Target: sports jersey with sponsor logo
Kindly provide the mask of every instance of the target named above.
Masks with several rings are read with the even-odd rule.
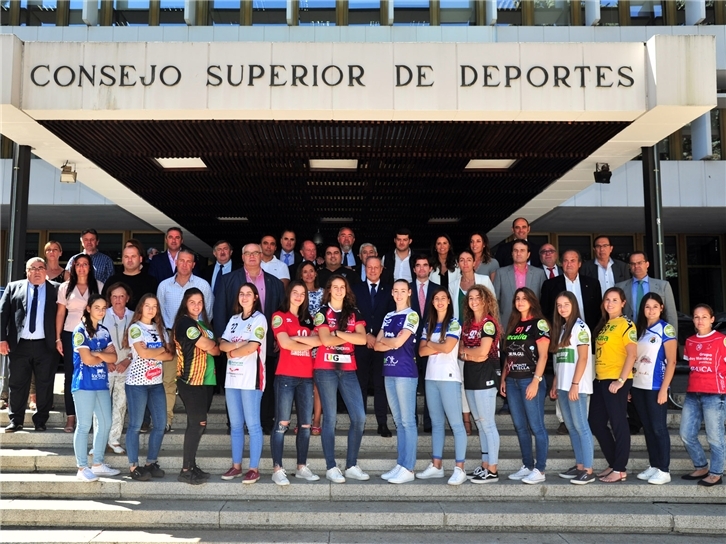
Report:
[[[108,389],[108,373],[106,363],[91,366],[83,364],[78,350],[88,349],[92,352],[100,352],[106,349],[112,342],[110,331],[99,322],[95,336],[89,335],[83,320],[74,330],[72,338],[73,350],[73,369],[71,391],[86,390],[99,390]]]
[[[278,375],[303,378],[313,378],[313,357],[311,349],[301,350],[289,350],[280,346],[280,354],[277,369],[275,374]],[[310,317],[301,324],[297,316],[290,312],[283,312],[279,311],[274,313],[271,321],[272,327],[272,331],[276,339],[280,333],[284,333],[291,337],[306,337],[311,335],[312,321]]]
[[[126,385],[154,385],[163,383],[162,374],[163,362],[158,360],[142,358],[138,353],[135,346],[140,342],[144,343],[147,349],[154,349],[162,347],[167,339],[166,330],[161,329],[165,336],[161,337],[155,325],[151,324],[148,325],[138,320],[130,326],[127,334],[128,338],[128,342],[131,348],[132,359],[126,375]]]
[[[384,338],[395,338],[404,330],[410,331],[410,336],[401,347],[384,352],[383,376],[417,378],[418,372],[415,358],[416,346],[416,332],[418,328],[420,319],[417,313],[409,307],[399,312],[389,312],[384,318],[381,329],[384,334]]]
[[[425,380],[450,381],[462,382],[462,377],[457,358],[458,354],[458,343],[460,339],[461,331],[461,327],[459,323],[456,319],[452,319],[447,326],[444,338],[454,338],[458,341],[450,353],[436,353],[429,356],[426,369]],[[442,323],[437,323],[433,333],[429,336],[427,328],[422,331],[421,341],[426,340],[430,343],[439,343],[442,335]]]
[[[183,316],[177,324],[174,334],[177,357],[177,379],[181,380],[189,385],[214,385],[214,357],[195,345],[203,333],[210,339],[214,339],[214,334],[204,323],[193,320],[190,316]]]
[[[491,338],[492,343],[485,361],[479,362],[464,360],[464,373],[463,377],[465,389],[476,390],[493,388],[499,386],[500,371],[499,348],[499,329],[491,315],[487,315],[479,322],[465,323],[462,328],[461,341],[466,348],[475,348],[480,346],[483,338]]]
[[[554,355],[555,373],[557,380],[557,389],[568,391],[572,385],[579,356],[578,347],[582,345],[587,345],[587,360],[584,373],[579,381],[578,392],[584,394],[593,394],[593,366],[592,353],[590,348],[591,334],[589,328],[579,317],[572,328],[569,340],[569,344],[565,347],[560,347]]]
[[[637,343],[637,332],[634,324],[628,317],[620,316],[607,322],[596,338],[595,378],[599,380],[615,380],[619,378],[627,357],[626,346]],[[628,377],[632,379],[632,371]]]
[[[227,359],[225,388],[251,390],[264,390],[266,377],[266,346],[267,322],[265,316],[257,310],[247,318],[243,318],[242,314],[232,315],[222,336],[223,340],[232,343],[244,341],[256,343],[258,346],[256,350],[246,356]]]
[[[533,377],[539,357],[538,342],[548,340],[550,336],[548,322],[544,319],[532,319],[524,321],[519,321],[511,333],[506,338],[506,364],[508,378],[524,379]]]
[[[677,341],[674,327],[663,320],[660,320],[652,326],[647,328],[639,339],[637,347],[637,356],[633,370],[633,382],[632,387],[648,390],[660,390],[664,380],[667,364],[665,350],[665,343],[672,341]]]
[[[702,336],[696,335],[689,337],[686,341],[684,351],[684,359],[688,361],[690,369],[687,392],[698,393],[726,394],[726,336],[719,332],[713,331],[707,335]]]
[[[315,357],[314,366],[314,370],[336,370],[353,371],[357,370],[354,349],[354,345],[350,343],[346,343],[339,346],[320,346]],[[315,330],[317,332],[322,328],[326,328],[332,331],[339,329],[338,323],[341,312],[333,309],[328,305],[324,305],[316,315],[314,320]],[[365,328],[365,322],[357,308],[349,316],[346,326],[342,329],[346,332],[355,332],[356,325],[361,325]]]

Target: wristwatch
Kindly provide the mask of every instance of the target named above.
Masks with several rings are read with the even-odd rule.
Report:
[[[622,384],[626,381],[620,377],[616,380]]]
[[[543,380],[543,376],[539,376],[535,374],[535,375],[532,376],[540,382]]]

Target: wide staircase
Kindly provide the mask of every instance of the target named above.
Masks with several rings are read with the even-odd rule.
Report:
[[[214,476],[202,486],[189,486],[175,480],[182,463],[182,446],[186,417],[181,400],[177,400],[172,432],[165,435],[159,461],[167,474],[163,479],[137,483],[128,477],[126,456],[106,453],[106,463],[123,471],[119,476],[91,483],[77,481],[71,435],[62,431],[66,414],[53,411],[46,432],[34,432],[30,411],[26,415],[26,431],[0,435],[2,472],[0,476],[0,520],[4,532],[16,528],[15,536],[43,528],[68,531],[99,527],[109,530],[165,530],[166,534],[227,530],[241,531],[294,530],[290,542],[310,531],[358,531],[373,540],[377,531],[397,531],[413,542],[436,533],[468,532],[605,533],[641,533],[681,535],[723,535],[726,530],[726,486],[702,487],[679,477],[693,468],[678,436],[680,412],[673,409],[668,416],[672,445],[672,484],[657,486],[638,481],[635,475],[649,464],[643,434],[633,436],[627,481],[614,484],[596,483],[576,487],[557,475],[574,464],[569,436],[558,435],[554,403],[546,400],[546,425],[551,437],[545,484],[527,485],[506,479],[522,465],[510,415],[497,415],[497,425],[501,435],[500,482],[490,484],[449,486],[446,482],[453,468],[453,438],[447,430],[444,458],[445,478],[397,485],[384,482],[379,476],[396,464],[396,438],[378,437],[370,399],[359,465],[372,476],[368,482],[350,481],[337,485],[326,480],[320,437],[310,437],[309,467],[322,478],[318,483],[295,479],[295,436],[291,430],[286,437],[284,465],[292,485],[281,487],[271,481],[272,464],[268,436],[265,443],[261,464],[262,479],[254,485],[242,485],[239,479],[225,482],[219,478],[231,465],[223,397],[216,395],[199,451],[198,464]],[[345,462],[347,415],[339,414],[336,435],[336,455],[340,467]],[[431,436],[419,431],[417,471],[425,469],[430,460]],[[466,471],[479,466],[479,439],[475,431],[468,439]],[[596,471],[607,465],[596,446]],[[148,434],[141,436],[141,462],[144,458]],[[0,413],[0,425],[8,424],[6,411]],[[56,394],[55,407],[63,407],[62,395]],[[616,541],[612,534],[600,541]],[[247,448],[243,468],[247,467]]]

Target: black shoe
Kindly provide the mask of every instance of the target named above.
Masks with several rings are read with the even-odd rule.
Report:
[[[194,465],[191,470],[197,477],[198,478],[202,480],[208,480],[211,476],[211,474],[202,470],[199,466],[195,465]]]
[[[151,480],[152,476],[149,472],[146,471],[144,467],[138,466],[132,471],[130,473],[131,478],[136,481],[147,481]]]
[[[423,429],[423,432],[426,433],[430,433],[432,432],[432,428],[430,426],[426,427],[426,425]]]
[[[5,433],[12,433],[20,431],[24,430],[23,429],[23,425],[17,425],[13,422],[10,422],[5,428]]]
[[[181,470],[177,478],[178,482],[186,483],[190,485],[200,485],[206,483],[206,481],[198,477],[192,470],[185,471]]]
[[[716,486],[717,485],[721,485],[723,480],[720,476],[717,481],[711,482],[706,482],[708,481],[702,479],[698,481],[698,485],[708,487]]]
[[[377,431],[380,436],[385,437],[392,437],[392,432],[388,429],[387,424],[383,424],[378,426],[378,430]]]
[[[567,435],[569,434],[569,430],[568,430],[566,425],[563,421],[559,426],[556,432],[557,432],[558,435]]]
[[[172,428],[170,424],[167,424],[165,427],[164,433],[166,434],[172,431]]]
[[[150,428],[150,424],[144,423],[142,423],[142,425],[140,429],[140,433],[146,433],[148,432]]]
[[[685,480],[692,481],[700,480],[708,475],[708,473],[707,473],[703,475],[695,476],[689,473],[681,476],[681,479]]]
[[[43,425],[36,425],[35,427],[35,431],[39,431],[42,432],[47,430],[47,428],[45,424],[41,424]]]
[[[499,481],[498,473],[493,473],[488,471],[488,469],[484,469],[476,475],[472,477],[470,481],[475,484],[490,483],[494,483]]]
[[[159,467],[158,461],[157,462],[144,466],[144,471],[150,475],[155,478],[163,478],[165,475],[165,471]]]

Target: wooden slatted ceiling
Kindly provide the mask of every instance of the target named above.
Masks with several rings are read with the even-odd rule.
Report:
[[[257,239],[264,232],[278,233],[284,225],[297,230],[299,240],[312,236],[319,227],[324,236],[334,239],[340,224],[319,224],[322,217],[352,217],[358,243],[368,240],[388,249],[396,227],[407,226],[416,234],[417,247],[427,247],[429,238],[447,231],[461,248],[472,229],[490,229],[534,197],[628,125],[621,122],[359,122],[301,121],[46,121],[42,124],[133,191],[209,243],[224,237],[238,244]],[[165,171],[153,159],[157,157],[202,157],[208,169],[200,171]],[[345,172],[317,172],[309,170],[308,159],[359,159],[358,170]],[[464,168],[470,159],[517,159],[507,171],[468,171]],[[430,217],[458,217],[459,224],[428,225]],[[246,216],[249,223],[233,224],[217,221],[220,216]]]

